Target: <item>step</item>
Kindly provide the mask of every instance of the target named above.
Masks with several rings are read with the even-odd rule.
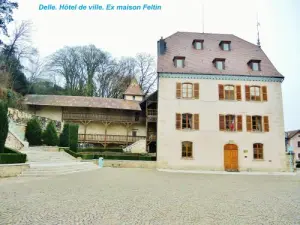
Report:
[[[92,168],[88,169],[80,170],[64,171],[59,173],[47,172],[49,173],[25,173],[25,172],[20,175],[20,177],[48,177],[52,176],[63,175],[68,174],[81,172],[92,171],[97,169],[99,168]]]

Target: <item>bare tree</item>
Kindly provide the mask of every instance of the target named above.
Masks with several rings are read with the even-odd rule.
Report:
[[[83,88],[84,77],[83,70],[81,63],[80,54],[80,47],[65,47],[59,50],[49,57],[47,67],[49,71],[54,75],[59,75],[64,78],[66,90],[69,95],[75,95],[82,94],[83,90],[80,88]]]
[[[155,91],[155,85],[157,80],[154,57],[149,54],[145,53],[138,53],[135,59],[136,61],[137,72],[136,76],[139,82],[139,84],[145,95],[146,95],[150,94],[154,89]]]

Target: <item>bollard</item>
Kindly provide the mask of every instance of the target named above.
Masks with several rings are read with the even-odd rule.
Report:
[[[103,162],[104,164],[103,159],[103,157],[99,157],[98,163],[99,167],[99,168],[103,168]]]

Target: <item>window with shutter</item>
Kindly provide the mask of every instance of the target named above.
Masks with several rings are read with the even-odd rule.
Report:
[[[194,83],[194,97],[195,99],[199,99],[199,83]]]
[[[226,115],[225,118],[225,127],[226,131],[234,131],[236,130],[236,126],[235,115]]]
[[[225,116],[223,115],[219,115],[219,129],[220,131],[224,131],[225,129]]]
[[[263,118],[264,122],[264,132],[269,132],[269,121],[268,116],[264,116]]]
[[[247,130],[248,132],[252,131],[252,120],[251,116],[246,116],[247,128]]]
[[[182,114],[182,129],[192,129],[193,125],[193,115],[189,113],[184,113],[186,114]]]
[[[262,130],[262,117],[260,116],[252,116],[252,131],[257,131],[261,132]]]
[[[262,93],[263,101],[268,101],[267,90],[267,86],[262,86]]]
[[[218,85],[219,87],[219,100],[223,100],[224,98],[224,85],[220,84]]]
[[[250,99],[253,101],[261,101],[261,87],[259,86],[251,86],[250,89]]]
[[[176,114],[176,129],[179,129],[177,130],[181,129],[181,114],[177,113]]]
[[[242,131],[242,115],[238,115],[237,118],[237,131]]]
[[[236,100],[241,101],[242,100],[241,89],[241,85],[236,85]]]
[[[176,83],[176,98],[181,98],[181,83]]]
[[[250,101],[250,86],[246,85],[245,88],[245,93],[246,101]]]
[[[193,120],[194,124],[194,128],[195,130],[199,130],[199,114],[194,114],[194,119],[193,117],[194,122]]]

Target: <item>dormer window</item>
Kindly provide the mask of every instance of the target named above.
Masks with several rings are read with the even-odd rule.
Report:
[[[215,67],[219,70],[225,70],[225,59],[217,58],[213,60],[213,63]]]
[[[230,51],[231,49],[231,41],[221,41],[219,45],[223,51]]]
[[[260,62],[262,61],[258,60],[250,60],[248,63],[249,67],[253,70],[251,71],[261,71]]]
[[[185,57],[179,56],[175,56],[173,60],[174,64],[175,67],[178,68],[184,68],[185,64]]]
[[[202,50],[203,48],[203,44],[204,40],[196,39],[194,40],[193,41],[193,47],[197,50]]]

